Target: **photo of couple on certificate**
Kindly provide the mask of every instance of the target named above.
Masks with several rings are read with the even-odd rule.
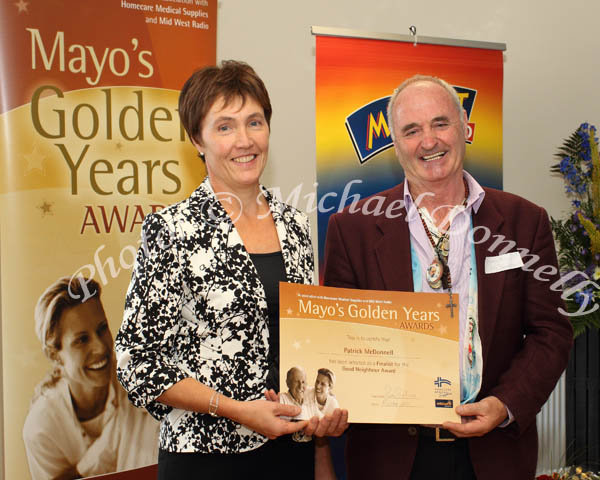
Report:
[[[330,370],[326,368],[318,368],[314,386],[307,386],[307,377],[304,368],[297,366],[293,366],[287,371],[286,378],[286,384],[289,391],[280,393],[280,403],[300,406],[302,410],[300,414],[293,418],[296,420],[303,420],[312,418],[314,416],[321,418],[325,415],[331,414],[336,408],[339,408],[339,404],[333,392],[333,388],[335,383],[335,374]]]

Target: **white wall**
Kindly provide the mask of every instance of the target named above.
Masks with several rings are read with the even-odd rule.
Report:
[[[600,127],[600,44],[597,27],[600,16],[600,3],[596,0],[572,0],[566,3],[555,0],[505,0],[498,2],[475,0],[423,0],[419,2],[402,0],[219,0],[217,59],[237,59],[249,62],[264,80],[269,90],[274,109],[269,164],[262,181],[269,186],[280,185],[285,196],[300,182],[304,182],[303,193],[315,182],[314,39],[309,30],[312,25],[347,28],[385,33],[409,34],[409,25],[416,25],[419,35],[506,43],[504,81],[504,189],[523,196],[543,206],[554,216],[564,215],[568,208],[561,179],[550,176],[549,171],[557,147],[585,120]],[[316,214],[312,223],[316,231]]]

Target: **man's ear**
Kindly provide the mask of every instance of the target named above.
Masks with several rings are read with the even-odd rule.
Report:
[[[394,150],[396,158],[399,158],[399,153],[395,139],[394,141],[393,139],[392,143]]]
[[[469,136],[468,122],[468,118],[466,110],[463,107],[462,115],[463,113],[463,126],[464,130],[465,140],[467,140]]]

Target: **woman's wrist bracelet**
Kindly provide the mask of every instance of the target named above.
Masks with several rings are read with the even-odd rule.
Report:
[[[216,417],[218,417],[217,411],[219,406],[219,393],[217,392],[213,392],[209,401],[209,405],[208,412],[211,416]]]

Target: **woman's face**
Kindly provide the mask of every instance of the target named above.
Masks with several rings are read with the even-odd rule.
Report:
[[[61,347],[57,354],[62,366],[63,372],[70,384],[76,384],[80,387],[102,387],[109,384],[113,368],[113,340],[101,302],[93,297],[82,304],[68,308],[62,314],[59,321],[59,332]]]
[[[330,385],[328,377],[322,374],[318,374],[315,383],[315,392],[318,399],[325,399],[329,393]]]
[[[211,107],[203,121],[200,143],[194,143],[199,152],[204,153],[207,171],[212,185],[215,191],[236,193],[245,189],[250,186],[258,186],[259,178],[265,167],[267,160],[269,141],[269,128],[264,115],[264,110],[255,99],[248,97],[243,104],[241,96],[234,99],[225,107],[223,98],[219,97]]]

